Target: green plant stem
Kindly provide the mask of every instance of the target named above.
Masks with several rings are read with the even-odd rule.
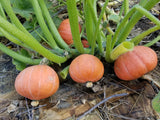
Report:
[[[4,19],[8,19],[7,18],[4,11],[2,6],[0,2],[0,15],[3,16]],[[0,32],[0,36],[3,36],[2,32]]]
[[[54,54],[50,51],[42,46],[34,37],[29,36],[20,30],[18,28],[7,21],[2,17],[0,15],[0,27],[6,31],[13,36],[21,41],[32,49],[36,51],[48,59],[54,62],[59,64],[64,62],[68,59],[65,57],[59,56],[55,54]]]
[[[145,6],[145,4],[149,1],[147,0],[140,0],[139,5],[141,6]]]
[[[104,14],[106,9],[106,7],[108,4],[109,0],[105,0],[107,1],[105,2],[101,11],[100,15],[96,24],[96,26],[94,34],[95,35],[93,39],[93,42],[97,41],[96,40],[97,34],[98,36],[98,40],[97,38],[98,46],[98,47],[100,51],[100,53],[103,53],[102,40],[101,39],[99,27]],[[91,49],[91,53],[94,54],[94,44]]]
[[[138,5],[135,5],[127,14],[121,22],[117,28],[115,33],[113,37],[112,44],[112,49],[117,41],[117,45],[118,44],[126,40],[126,36],[127,38],[126,34],[128,34],[128,30],[129,32],[132,27],[133,29],[133,23],[135,26],[135,22],[134,24],[135,21],[134,22],[132,18],[125,27],[125,25],[128,19],[132,16],[133,19],[133,15],[133,14],[135,15],[136,13],[139,17],[143,16],[141,14],[143,14],[147,17],[153,22],[159,26],[160,25],[160,21],[145,9]],[[138,19],[137,17],[137,19],[135,17],[136,21],[140,19],[140,18]],[[138,13],[134,11],[136,11],[137,9]],[[120,32],[121,30],[123,32]],[[127,27],[128,29],[125,28]],[[124,28],[123,30],[121,29]],[[139,16],[139,15],[141,15],[141,16]],[[120,33],[120,36],[119,34]]]
[[[122,17],[123,12],[124,8],[124,4],[122,4],[119,14],[120,17]]]
[[[160,26],[155,26],[151,28],[146,31],[145,31],[134,38],[129,41],[132,42],[135,44],[133,45],[138,45],[143,38],[151,33],[160,29]]]
[[[69,16],[69,18],[71,29],[73,39],[75,47],[80,53],[84,53],[84,49],[81,41],[79,29],[78,16],[78,12],[76,6],[76,1],[74,0],[67,0],[67,8]]]
[[[120,34],[117,41],[118,41],[119,44],[120,42],[126,40],[127,37],[130,32],[134,26],[143,15],[144,15],[141,11],[136,11],[132,16],[129,22],[124,28]],[[154,0],[148,0],[150,1],[147,0],[146,4],[143,6],[144,7],[142,11],[145,11],[146,14],[147,10],[150,10],[154,5],[160,1],[160,0],[156,0],[152,1]],[[139,10],[139,8],[142,9],[142,7],[140,8],[141,7],[136,5],[135,8],[137,8],[137,10]],[[149,13],[148,11],[147,15]]]
[[[108,34],[110,35],[107,35],[106,45],[106,49],[105,60],[110,63],[113,62],[111,58],[110,59],[111,50],[112,52],[111,46],[112,34]]]
[[[137,6],[136,9],[138,11],[142,14],[143,14],[153,22],[160,27],[160,21],[158,19],[145,9],[140,6]],[[126,39],[127,38],[123,38],[124,36],[122,35],[125,35],[125,32],[121,34],[118,38],[117,42],[120,43]],[[132,23],[132,21],[128,21],[130,22],[127,24],[131,25]],[[126,32],[127,32],[127,31],[126,30]]]
[[[0,15],[3,16],[4,19],[8,19],[7,18],[4,11],[2,6],[0,2]]]
[[[37,0],[30,0],[31,3],[34,9],[34,11],[36,15],[36,17],[41,28],[46,38],[50,44],[51,47],[55,49],[59,49],[59,48],[56,43],[54,39],[47,26],[43,17],[41,9]]]
[[[16,44],[30,49],[29,47],[22,42],[20,41],[16,38],[3,29],[0,27],[0,31],[3,35],[4,36],[12,42]]]
[[[60,77],[61,75],[62,79],[66,79],[67,76],[69,72],[69,66],[65,67],[60,73]]]
[[[153,40],[143,46],[151,47],[149,46],[151,46],[160,40],[160,36],[157,37]]]
[[[86,29],[87,39],[89,43],[90,47],[91,46],[93,34],[93,32],[95,28],[94,27],[94,23],[89,9],[88,5],[87,0],[83,0],[83,6],[84,10],[85,22]]]
[[[111,60],[113,60],[113,61],[117,59],[120,55],[125,53],[129,51],[132,51],[134,47],[134,44],[133,43],[128,41],[125,41],[123,42],[117,46],[113,49],[110,55]]]
[[[128,13],[129,9],[129,0],[124,0],[124,15],[126,15]]]
[[[112,47],[112,50],[117,40],[118,36],[121,31],[121,30],[125,25],[128,20],[133,13],[135,12],[136,6],[134,6],[127,14],[118,26],[115,33],[114,34],[112,41],[111,49]]]
[[[39,64],[42,59],[32,59],[17,53],[17,52],[14,51],[8,48],[4,45],[1,43],[0,44],[0,49],[1,51],[15,59],[24,63],[35,65],[35,64]]]
[[[114,33],[111,28],[112,27],[107,26],[106,28],[109,33],[110,34],[114,35]]]
[[[87,7],[89,8],[86,8],[90,11],[88,13],[90,14],[91,18],[89,19],[93,19],[92,22],[93,26],[92,24],[93,28],[93,31],[92,29],[93,33],[92,32],[90,36],[91,36],[91,54],[94,55],[94,53],[96,45],[96,39],[98,43],[98,48],[101,54],[103,54],[103,49],[102,44],[101,35],[97,21],[97,16],[96,11],[95,0],[93,1],[95,2],[93,2],[86,0],[88,6]],[[103,18],[103,15],[102,16]]]
[[[89,8],[87,8],[89,12],[88,13],[90,14],[91,18],[89,18],[93,20],[92,21],[93,31],[92,29],[93,33],[91,33],[91,54],[94,55],[94,53],[96,45],[96,39],[99,38],[101,39],[99,35],[101,34],[97,33],[99,32],[99,28],[98,27],[98,32],[97,31],[96,35],[95,35],[97,20],[97,16],[95,11],[95,7],[93,3],[93,1],[88,0],[90,1],[86,0],[87,4],[87,7]]]
[[[44,0],[37,0],[39,1],[39,5],[40,5],[42,11],[46,21],[47,21],[49,28],[51,32],[54,37],[54,39],[55,39],[57,44],[62,48],[65,49],[69,49],[69,47],[64,41],[60,35],[53,21],[47,8]]]
[[[19,20],[16,16],[13,10],[12,9],[11,5],[10,0],[0,0],[0,2],[2,6],[2,8],[3,6],[8,15],[11,20],[12,23],[14,24],[21,30],[27,34],[30,35],[29,33],[23,26]]]

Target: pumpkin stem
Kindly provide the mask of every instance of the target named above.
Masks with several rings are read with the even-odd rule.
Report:
[[[132,51],[134,47],[134,44],[133,43],[128,41],[125,41],[123,42],[113,49],[110,56],[111,60],[113,60],[113,61],[117,59],[120,55],[125,53],[129,51]]]
[[[108,34],[110,35],[107,35],[106,45],[106,49],[105,60],[110,63],[111,62],[113,61],[111,59],[110,56],[112,50],[111,48],[112,38],[112,34]]]
[[[45,65],[49,64],[49,60],[48,59],[44,57],[45,58],[42,58],[41,62],[40,60],[40,65]]]
[[[60,73],[60,76],[63,78],[61,79],[66,79],[67,76],[69,72],[69,65],[63,69]]]

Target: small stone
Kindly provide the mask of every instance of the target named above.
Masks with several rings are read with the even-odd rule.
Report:
[[[7,112],[10,113],[16,111],[17,106],[13,104],[10,104],[7,109]]]
[[[87,82],[86,85],[87,88],[92,88],[93,86],[93,82]]]
[[[39,105],[39,101],[32,101],[31,104],[34,108],[35,107]]]
[[[87,100],[86,99],[82,99],[81,101],[84,105],[85,104]]]
[[[96,86],[92,87],[92,90],[95,92],[102,91],[103,90],[101,86],[99,85],[94,85]]]

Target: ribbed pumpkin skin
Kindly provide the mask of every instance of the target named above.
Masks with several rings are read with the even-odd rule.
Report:
[[[95,82],[101,79],[104,73],[104,67],[102,62],[96,57],[92,55],[87,54],[83,54],[79,56],[74,59],[71,63],[69,69],[69,73],[72,79],[76,82],[81,83],[85,83],[89,81],[94,82]]]
[[[38,100],[46,98],[52,95],[58,90],[59,86],[59,79],[57,73],[50,67],[46,65],[36,65],[27,68],[20,72],[18,76],[16,77],[15,84],[15,88],[18,93],[23,96],[32,100]]]
[[[123,80],[133,80],[138,78],[154,69],[156,66],[158,61],[157,58],[157,53],[156,55],[155,51],[148,47],[142,46],[135,46],[133,51],[130,51],[124,54],[120,55],[116,61],[115,61],[114,65],[114,69],[116,76]]]
[[[71,29],[69,21],[69,19],[66,19],[62,21],[58,29],[58,31],[64,41],[69,45],[73,44],[73,40],[72,36]],[[81,33],[81,27],[79,23],[79,30]]]

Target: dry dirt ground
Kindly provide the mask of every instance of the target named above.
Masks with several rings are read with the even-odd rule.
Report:
[[[160,44],[159,42],[151,47],[157,52],[158,58],[158,64],[156,68],[151,72],[147,74],[136,80],[127,82],[118,79],[115,75],[113,71],[113,65],[103,62],[105,67],[105,73],[103,77],[99,82],[95,83],[92,88],[86,88],[84,84],[78,84],[72,81],[70,77],[68,76],[67,80],[61,82],[61,85],[57,93],[47,99],[41,100],[37,106],[32,106],[31,103],[32,101],[25,98],[17,94],[14,88],[14,82],[15,78],[18,73],[11,61],[11,58],[4,54],[0,52],[0,120],[54,120],[74,120],[79,116],[83,114],[105,98],[116,94],[127,93],[127,95],[120,97],[113,97],[108,101],[92,110],[93,111],[83,117],[81,120],[155,120],[160,119],[159,114],[154,111],[151,105],[151,101],[158,92],[160,87]],[[130,37],[134,37],[139,32],[141,32],[149,28],[153,25],[149,20],[144,17],[139,22],[134,28]],[[144,39],[142,43],[145,43],[159,35],[159,31],[156,31]]]

